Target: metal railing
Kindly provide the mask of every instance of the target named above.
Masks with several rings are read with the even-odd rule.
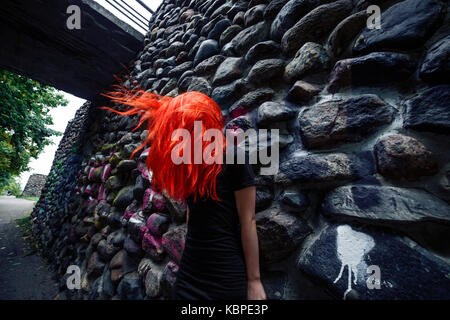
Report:
[[[105,0],[106,2],[123,15],[129,19],[137,26],[145,32],[149,31],[148,30],[148,19],[146,18],[139,12],[124,0]],[[154,11],[147,6],[144,2],[140,0],[135,1],[152,15],[154,14]]]

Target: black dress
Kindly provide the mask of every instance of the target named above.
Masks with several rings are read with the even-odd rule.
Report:
[[[173,300],[247,300],[247,281],[245,260],[241,240],[239,218],[236,206],[234,191],[254,185],[254,174],[252,168],[247,159],[246,164],[224,164],[223,169],[217,178],[216,186],[218,198],[223,201],[215,201],[211,199],[198,199],[194,204],[192,196],[186,200],[190,211],[184,249],[180,263],[176,281],[173,288]]]

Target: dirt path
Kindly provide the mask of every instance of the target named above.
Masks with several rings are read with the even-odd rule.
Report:
[[[52,273],[48,270],[48,266],[42,258],[35,253],[29,254],[30,250],[22,237],[22,232],[20,228],[16,226],[15,220],[25,217],[32,208],[34,203],[33,201],[0,196],[0,300],[19,300],[30,299],[34,300],[53,299],[56,295],[58,291],[56,282],[52,279]]]

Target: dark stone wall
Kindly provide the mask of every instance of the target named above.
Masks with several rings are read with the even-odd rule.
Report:
[[[245,128],[275,128],[280,130],[280,169],[274,176],[261,176],[259,164],[254,166],[257,177],[257,225],[260,244],[262,280],[270,299],[404,299],[449,298],[450,157],[448,139],[450,119],[448,64],[449,42],[447,2],[438,0],[372,1],[287,0],[215,1],[180,0],[163,2],[151,20],[144,48],[130,68],[132,77],[123,83],[130,88],[139,87],[172,97],[182,92],[197,90],[209,95],[221,105],[229,126]],[[184,245],[185,225],[185,207],[150,188],[144,162],[147,149],[130,161],[129,156],[145,135],[145,131],[132,131],[138,119],[98,111],[95,103],[74,119],[85,126],[80,135],[61,146],[44,192],[34,212],[36,234],[61,278],[61,292],[71,299],[169,299]],[[65,271],[70,264],[80,265],[82,277],[81,290],[67,290]],[[366,7],[377,3],[382,9],[382,30],[368,29]],[[271,146],[259,143],[260,150]]]
[[[32,174],[29,178],[25,187],[22,193],[22,196],[27,197],[39,197],[41,193],[41,189],[43,188],[47,178],[47,176],[42,174]]]

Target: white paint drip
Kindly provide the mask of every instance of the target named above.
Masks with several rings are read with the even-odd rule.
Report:
[[[358,266],[363,260],[364,256],[375,246],[375,242],[373,238],[366,234],[352,230],[351,226],[345,225],[337,227],[337,237],[336,241],[337,245],[337,255],[341,262],[341,266],[338,277],[334,281],[335,284],[341,277],[346,265],[348,269],[348,286],[343,298],[345,300],[347,295],[352,289],[352,274],[354,274],[353,284],[357,284]]]

